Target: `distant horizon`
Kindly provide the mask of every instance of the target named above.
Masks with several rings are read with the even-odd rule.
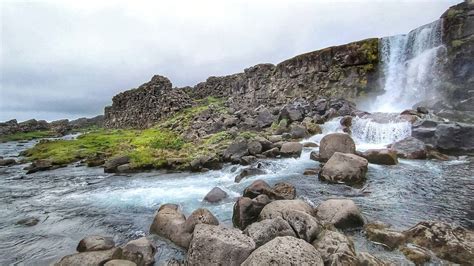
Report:
[[[137,6],[122,2],[93,4],[89,2],[82,3],[68,2],[2,2],[1,65],[0,122],[15,119],[19,122],[33,119],[50,121],[103,115],[103,107],[111,104],[112,97],[118,93],[138,86],[150,80],[153,75],[162,75],[168,77],[175,87],[193,86],[211,76],[221,76],[242,72],[245,68],[264,63],[276,64],[300,54],[370,38],[378,38],[405,33],[438,19],[446,9],[460,1],[445,0],[434,4],[427,1],[405,1],[400,3],[375,1],[336,3],[327,1],[311,2],[303,1],[293,2],[290,9],[284,1],[251,3],[247,1],[222,3],[207,0],[201,5],[188,3],[189,10],[183,10],[178,3],[149,4]],[[230,14],[224,10],[240,11],[233,15],[221,16],[213,14],[219,11]],[[403,22],[399,16],[399,12],[404,12]],[[207,16],[211,11],[213,20],[209,20]],[[362,9],[366,12],[353,12]]]

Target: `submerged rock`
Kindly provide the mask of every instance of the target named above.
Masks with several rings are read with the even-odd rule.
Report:
[[[388,266],[393,264],[387,263],[386,263],[380,259],[366,252],[359,252],[357,255],[358,266]]]
[[[430,249],[440,258],[457,263],[469,265],[474,261],[474,232],[458,226],[454,226],[443,222],[427,221],[419,223],[411,228],[404,232],[408,242]]]
[[[10,159],[12,158],[5,159],[1,158],[0,161],[0,166],[10,166],[16,164],[16,163],[15,159]]]
[[[253,176],[265,174],[265,171],[259,168],[254,167],[250,167],[242,170],[241,173],[234,178],[235,183],[239,183],[242,179]]]
[[[215,203],[219,202],[228,197],[228,195],[225,191],[218,187],[214,187],[204,198],[204,200],[211,203]]]
[[[238,266],[248,257],[255,248],[255,243],[252,238],[244,234],[240,230],[232,228],[227,228],[220,226],[202,224],[198,224],[195,229],[193,238],[190,244],[187,255],[187,263],[190,265],[233,265]]]
[[[331,224],[340,229],[353,228],[360,227],[364,225],[364,220],[362,215],[359,209],[355,203],[351,200],[347,199],[330,199],[321,203],[316,209],[316,216],[321,222]]]
[[[242,264],[243,266],[252,265],[320,265],[324,265],[323,261],[320,255],[313,246],[303,240],[288,236],[277,237],[254,251]]]
[[[92,235],[93,236],[88,236],[82,239],[79,243],[76,249],[79,252],[98,251],[103,250],[107,250],[112,248],[115,247],[115,243],[112,237],[106,237],[102,236]]]
[[[34,226],[38,224],[39,220],[38,218],[34,217],[28,217],[17,221],[16,223],[17,225],[30,226]]]
[[[394,165],[398,164],[397,152],[395,150],[389,149],[370,149],[362,153],[363,157],[368,160],[369,163],[384,165]]]
[[[368,161],[362,157],[358,156],[354,154],[345,154],[336,151],[322,168],[319,174],[320,179],[327,181],[336,183],[340,183],[355,184],[363,182],[366,178],[366,173],[368,169]]]
[[[397,248],[405,242],[405,236],[403,233],[390,229],[389,227],[379,223],[369,223],[364,226],[365,231],[368,239],[375,242],[383,244],[386,247],[391,250]]]
[[[411,246],[406,246],[401,249],[401,251],[405,256],[407,258],[413,262],[417,265],[423,265],[431,260],[431,256],[428,251],[425,250],[421,248],[410,245]]]

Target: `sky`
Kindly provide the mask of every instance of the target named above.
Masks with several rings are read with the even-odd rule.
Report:
[[[15,118],[20,121],[33,118],[51,121],[64,118],[72,119],[102,114],[105,106],[111,104],[112,97],[119,92],[136,87],[148,81],[153,75],[158,74],[168,77],[175,87],[192,86],[210,77],[242,72],[245,68],[261,63],[277,63],[302,53],[372,37],[380,37],[406,33],[415,28],[438,19],[445,10],[462,0],[410,0],[402,1],[380,0],[365,1],[303,0],[260,0],[225,1],[219,0],[127,1],[47,0],[26,1],[0,0],[0,122]]]

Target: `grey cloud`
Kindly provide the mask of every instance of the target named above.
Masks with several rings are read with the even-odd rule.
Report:
[[[437,19],[447,8],[459,1],[351,1],[301,1],[199,1],[139,2],[134,5],[131,1],[93,2],[73,1],[64,3],[60,1],[1,2],[0,121],[15,118],[22,120],[34,117],[40,119],[76,118],[82,116],[90,116],[101,113],[104,106],[110,104],[112,96],[123,90],[139,86],[155,74],[168,76],[175,86],[193,85],[211,76],[230,74],[259,63],[276,63],[301,53],[361,39],[405,33],[414,28]]]

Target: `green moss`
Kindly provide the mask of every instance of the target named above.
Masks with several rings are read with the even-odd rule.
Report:
[[[458,15],[464,13],[462,12],[464,11],[460,10],[454,8],[450,8],[447,13],[447,18],[451,19],[452,18]]]
[[[55,136],[54,132],[48,131],[33,131],[31,132],[21,132],[3,136],[0,136],[0,142],[14,141],[29,140],[36,139],[40,138],[53,137]]]
[[[222,131],[211,135],[204,140],[204,144],[209,145],[216,144],[233,139],[232,135],[225,131]]]
[[[378,55],[379,51],[378,50],[379,40],[375,38],[371,39],[368,39],[363,41],[363,43],[360,47],[358,52],[362,52],[370,63],[377,63],[378,61]]]

